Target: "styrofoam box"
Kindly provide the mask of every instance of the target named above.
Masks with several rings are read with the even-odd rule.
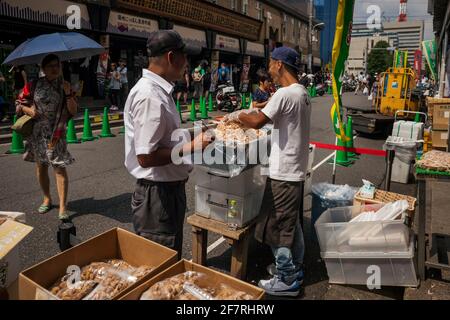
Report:
[[[253,192],[264,192],[266,176],[261,175],[261,166],[258,165],[244,171],[236,177],[229,178],[227,177],[222,177],[208,172],[207,168],[204,168],[197,166],[192,176],[194,181],[197,186],[219,192],[236,195],[242,197]]]
[[[315,226],[319,241],[320,247],[322,253],[347,253],[370,252],[390,253],[391,252],[407,252],[409,248],[410,233],[409,229],[405,223],[406,214],[402,215],[401,219],[386,221],[366,221],[349,223],[350,220],[363,212],[370,211],[376,211],[386,204],[371,204],[359,206],[330,208],[323,213],[316,222]]]
[[[415,270],[414,259],[414,242],[411,238],[409,249],[406,253],[361,253],[347,254],[331,253],[321,254],[326,266],[329,279],[329,283],[340,284],[367,285],[374,285],[378,279],[380,286],[393,286],[418,287],[418,282]]]
[[[225,193],[198,186],[195,186],[195,207],[196,213],[207,218],[227,223],[235,223],[239,227],[243,227],[254,218],[259,215],[264,192],[255,192],[247,194],[243,197],[232,194]],[[228,217],[229,204],[231,200],[235,200],[238,213],[235,218]]]
[[[423,137],[424,123],[411,121],[399,120],[401,121],[396,121],[393,126],[392,135],[395,136],[412,139],[413,140],[419,140],[423,139]]]

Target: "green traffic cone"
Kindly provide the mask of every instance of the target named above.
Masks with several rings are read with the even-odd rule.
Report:
[[[248,108],[252,108],[253,101],[253,97],[251,92],[249,96],[249,101]]]
[[[353,161],[348,159],[348,155],[346,151],[337,150],[336,159],[336,164],[339,165],[344,166],[348,166],[352,164],[353,162]],[[337,146],[341,147],[345,147],[346,146],[344,142],[339,138],[338,139]]]
[[[193,121],[197,121],[198,120],[196,114],[195,101],[196,100],[192,99],[191,109],[190,112],[190,116],[189,120],[193,122]]]
[[[104,107],[103,117],[102,122],[102,130],[100,135],[99,136],[99,137],[104,138],[111,137],[115,137],[114,133],[113,135],[110,128],[108,112],[108,107]]]
[[[68,144],[75,144],[80,142],[81,141],[77,138],[75,124],[73,117],[72,119],[70,119],[68,123],[68,127],[66,135],[66,140]]]
[[[201,119],[206,119],[210,118],[208,116],[208,111],[206,105],[206,99],[204,98],[202,98],[201,107]]]
[[[119,132],[119,134],[125,134],[125,126],[123,126]]]
[[[208,109],[209,112],[213,112],[214,110],[212,96],[212,94],[209,94]]]
[[[23,136],[14,130],[12,130],[12,141],[10,149],[6,152],[9,154],[20,154],[24,153],[25,150],[23,140]],[[17,116],[15,114],[13,121],[14,124],[17,120]]]
[[[316,97],[317,95],[316,88],[313,84],[312,89],[312,97]]]
[[[83,131],[83,135],[81,139],[82,142],[91,141],[95,140],[96,139],[92,134],[92,130],[89,116],[89,112],[87,108],[85,108],[84,119]]]
[[[328,90],[327,93],[331,95],[333,94],[332,89],[332,87],[330,86],[328,86]]]
[[[312,87],[310,86],[308,86],[307,90],[310,97],[312,97]]]
[[[180,120],[183,124],[183,121],[181,109],[179,100],[177,100],[176,103],[176,107],[180,117]]]
[[[347,124],[346,129],[346,136],[350,138],[349,139],[346,144],[347,148],[354,148],[353,133],[352,117],[350,116],[348,116]],[[358,155],[356,153],[352,152],[348,152],[347,155],[350,158],[357,158]]]
[[[246,93],[242,93],[242,97],[241,106],[242,109],[246,109]]]

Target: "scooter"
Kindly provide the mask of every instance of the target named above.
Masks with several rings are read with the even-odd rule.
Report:
[[[240,94],[236,91],[232,83],[229,81],[225,84],[219,85],[217,91],[216,95],[216,99],[218,110],[228,112],[233,112],[239,108],[241,104],[242,99]]]

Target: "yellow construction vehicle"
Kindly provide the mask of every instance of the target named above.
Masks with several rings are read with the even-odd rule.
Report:
[[[416,75],[413,69],[404,67],[391,67],[385,72],[381,73],[378,88],[371,107],[351,106],[347,106],[347,114],[352,116],[353,122],[353,128],[358,132],[373,134],[377,133],[390,134],[395,117],[396,111],[420,111],[420,90],[416,90]],[[410,119],[411,113],[406,113],[399,112],[396,119]]]

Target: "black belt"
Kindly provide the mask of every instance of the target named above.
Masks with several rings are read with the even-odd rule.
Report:
[[[186,180],[178,181],[166,182],[160,181],[162,182],[157,181],[153,181],[144,179],[139,179],[136,181],[140,184],[146,185],[149,186],[167,186],[172,187],[183,186],[187,182],[187,178]]]

